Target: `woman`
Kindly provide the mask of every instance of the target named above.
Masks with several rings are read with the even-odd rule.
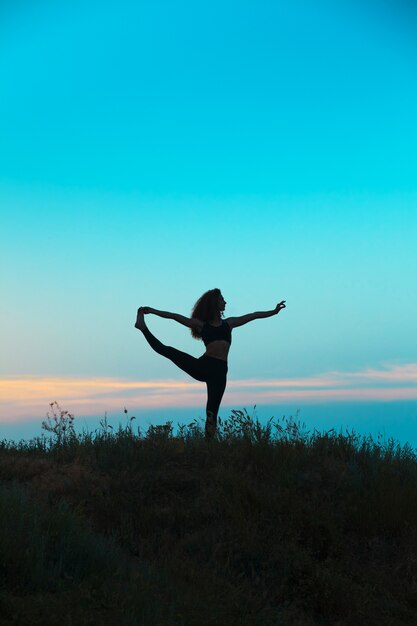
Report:
[[[138,309],[135,327],[141,331],[152,348],[158,353],[168,358],[180,368],[195,379],[207,383],[207,399],[205,433],[206,439],[212,438],[216,431],[218,410],[225,390],[228,367],[227,358],[231,343],[231,330],[259,318],[263,318],[278,314],[281,309],[285,308],[285,301],[280,302],[273,310],[252,313],[238,317],[230,317],[222,320],[226,303],[220,290],[216,288],[205,292],[195,304],[190,318],[177,314],[159,310],[149,307],[142,307]],[[196,339],[202,339],[206,347],[206,351],[199,359],[162,343],[148,330],[144,320],[144,314],[152,313],[161,317],[172,319],[190,328],[192,336]]]

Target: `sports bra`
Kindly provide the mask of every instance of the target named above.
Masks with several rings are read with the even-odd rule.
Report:
[[[222,324],[219,326],[213,326],[206,322],[204,324],[201,332],[201,336],[203,341],[206,347],[210,343],[217,340],[224,340],[231,344],[231,330],[228,324],[225,320],[222,320]]]

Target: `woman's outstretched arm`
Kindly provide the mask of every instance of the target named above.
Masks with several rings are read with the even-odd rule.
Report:
[[[239,317],[233,317],[226,319],[230,327],[233,328],[244,325],[245,324],[256,319],[259,319],[269,317],[278,314],[280,310],[286,307],[285,301],[281,301],[273,310],[267,311],[260,311],[252,313],[247,314]]]
[[[143,313],[150,313],[154,314],[163,318],[172,319],[190,328],[197,327],[201,325],[200,321],[192,318],[188,318],[179,314],[173,313],[171,312],[158,310],[151,307],[143,307]]]

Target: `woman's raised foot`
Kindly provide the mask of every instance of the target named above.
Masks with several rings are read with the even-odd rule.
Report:
[[[139,307],[138,311],[137,312],[137,317],[136,321],[135,326],[138,329],[143,330],[147,327],[144,321],[144,316],[143,307]]]

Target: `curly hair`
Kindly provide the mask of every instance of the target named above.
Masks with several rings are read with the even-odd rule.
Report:
[[[215,288],[205,292],[197,301],[192,309],[191,318],[196,318],[203,322],[209,322],[215,318],[220,313],[222,316],[224,311],[220,312],[218,306],[218,298],[221,293],[220,289]],[[196,339],[201,339],[201,335],[198,329],[195,328],[191,328],[191,335]]]

